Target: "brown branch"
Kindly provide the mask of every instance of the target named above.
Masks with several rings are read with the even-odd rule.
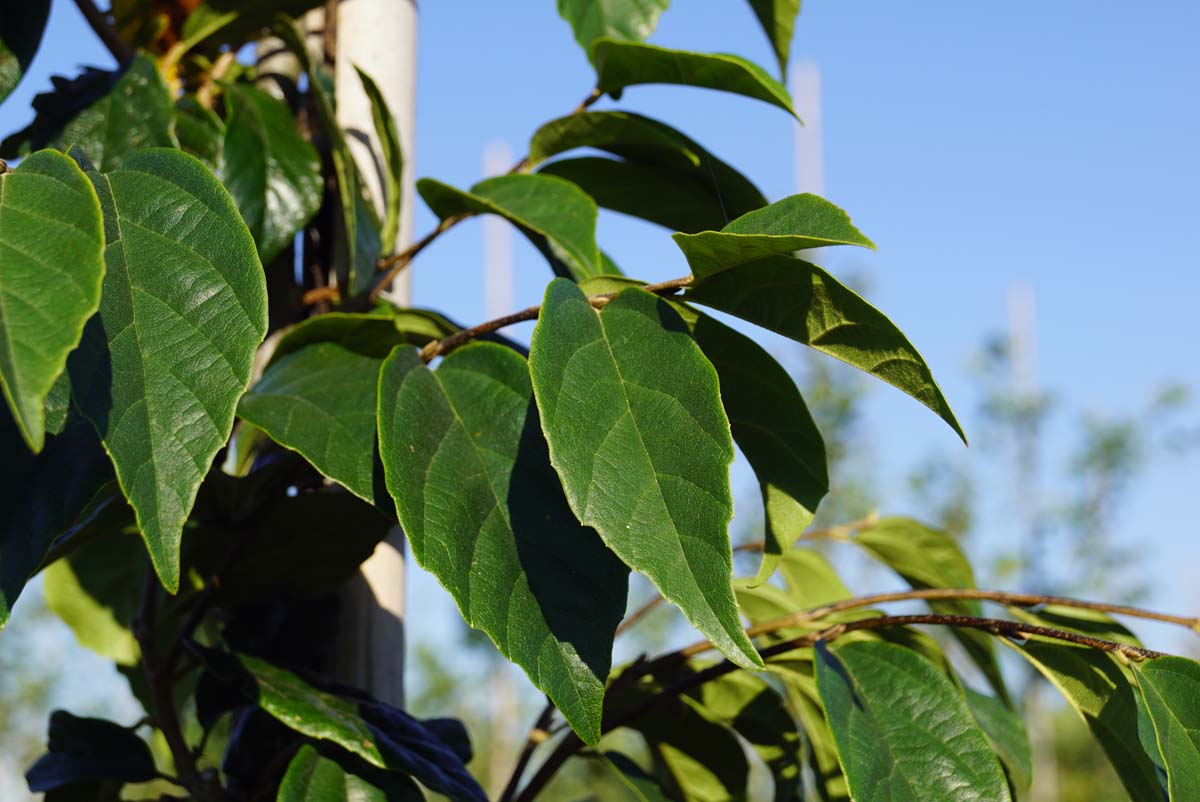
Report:
[[[487,334],[517,323],[536,319],[541,311],[541,306],[531,306],[517,312],[461,330],[441,340],[431,342],[424,347],[420,354],[423,361],[427,363],[437,356],[444,356],[482,335]],[[641,287],[643,290],[658,294],[671,294],[678,290],[691,284],[693,277],[690,275]],[[618,294],[613,292],[589,296],[588,301],[593,307],[601,308]]]
[[[763,661],[798,649],[812,647],[819,641],[831,642],[844,635],[855,631],[915,625],[937,625],[982,630],[998,636],[1026,639],[1032,636],[1048,638],[1113,653],[1138,661],[1164,656],[1159,652],[1058,629],[999,619],[952,615],[925,614],[921,615],[881,616],[843,623],[760,649],[759,654]],[[666,688],[625,711],[605,719],[601,732],[607,733],[632,721],[662,702],[739,669],[738,665],[726,660],[696,673]],[[539,768],[524,789],[515,797],[514,802],[531,802],[564,763],[582,748],[583,742],[572,731]],[[648,663],[639,670],[639,676],[652,672],[654,667],[686,657],[686,650],[667,654]]]
[[[135,54],[132,48],[119,35],[108,19],[106,14],[100,11],[92,0],[75,0],[76,5],[87,22],[120,65],[131,61]]]
[[[498,802],[511,802],[517,790],[520,779],[526,769],[535,749],[549,737],[548,728],[553,718],[553,714],[556,709],[554,703],[548,700],[545,706],[530,730],[523,748],[515,764],[509,780],[500,797]]]

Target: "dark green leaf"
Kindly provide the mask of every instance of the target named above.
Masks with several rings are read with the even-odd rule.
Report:
[[[783,255],[738,266],[697,280],[685,299],[727,312],[802,343],[871,374],[907,393],[942,417],[965,442],[965,436],[925,361],[901,331],[883,314],[818,266]]]
[[[603,765],[610,769],[613,774],[618,777],[637,802],[670,802],[661,785],[655,778],[646,773],[636,764],[624,755],[613,751],[609,751],[597,756]]]
[[[116,530],[91,540],[63,559],[48,566],[44,573],[44,593],[47,605],[71,630],[81,645],[123,666],[137,666],[141,651],[129,625],[138,611],[146,564],[137,535]]]
[[[0,386],[26,443],[36,452],[42,449],[45,431],[45,409],[48,395],[65,368],[68,354],[78,345],[86,322],[99,306],[104,266],[104,234],[99,202],[88,179],[71,158],[53,151],[40,151],[23,160],[14,171],[0,174],[0,329]]]
[[[322,756],[312,745],[304,744],[290,763],[279,788],[276,802],[397,802],[404,799],[419,802],[423,799],[421,792],[408,778],[398,777],[391,780],[391,784],[401,786],[396,790],[386,792],[361,777],[346,771],[338,762]]]
[[[111,465],[93,429],[85,420],[76,417],[68,421],[62,433],[48,438],[43,451],[35,457],[25,446],[15,425],[9,420],[0,420],[0,452],[6,456],[0,464],[0,623],[0,629],[7,623],[13,605],[24,586],[41,567],[54,540],[84,526],[111,501],[111,494],[105,495],[100,488],[113,477]]]
[[[170,93],[154,59],[144,55],[136,58],[118,74],[91,69],[73,81],[55,81],[55,91],[38,95],[33,102],[37,117],[27,128],[10,136],[0,147],[0,155],[10,157],[48,146],[65,151],[78,145],[101,172],[111,171],[138,149],[153,147],[173,147],[177,144],[173,132],[174,107]]]
[[[186,95],[176,102],[175,132],[181,149],[195,156],[215,171],[219,168],[222,145],[225,135],[225,122],[212,110],[199,103],[194,95]]]
[[[88,173],[99,194],[105,217],[107,269],[99,313],[88,322],[82,342],[68,363],[78,409],[94,423],[112,459],[121,487],[134,509],[158,575],[170,592],[179,586],[179,550],[182,528],[208,467],[230,435],[237,401],[249,382],[254,354],[266,331],[266,289],[254,243],[233,202],[212,174],[197,159],[177,151],[152,150],[136,153],[110,174]]]
[[[685,255],[696,278],[700,280],[742,264],[801,250],[836,245],[856,245],[872,249],[875,245],[857,229],[843,210],[820,197],[810,194],[798,194],[746,213],[726,225],[719,231],[705,231],[693,234],[677,233],[672,237]]]
[[[658,121],[623,111],[589,111],[560,118],[541,126],[530,142],[529,164],[535,165],[556,154],[582,147],[596,148],[622,158],[621,162],[580,159],[546,165],[541,171],[559,175],[580,185],[604,207],[653,221],[678,231],[691,232],[722,228],[729,220],[766,205],[766,199],[752,182],[682,133]],[[638,191],[621,185],[622,179],[638,178]]]
[[[47,396],[44,414],[46,434],[57,435],[62,433],[66,425],[71,408],[70,383],[68,374],[64,371],[53,384]]]
[[[1184,658],[1168,656],[1133,665],[1139,689],[1155,735],[1155,740],[1166,770],[1170,802],[1200,799],[1200,664]]]
[[[380,368],[388,351],[407,340],[390,318],[372,314],[335,314],[314,317],[292,329],[283,337],[262,377],[242,399],[238,409],[239,417],[264,430],[274,441],[303,455],[316,469],[368,502],[376,501],[376,404]]]
[[[339,252],[336,265],[339,285],[351,295],[359,295],[370,289],[378,273],[377,263],[382,251],[381,225],[343,131],[337,120],[331,86],[327,73],[311,59],[303,37],[289,20],[275,27],[276,33],[301,62],[308,78],[309,88],[330,144],[330,151],[337,179],[341,213],[340,221],[341,229],[337,238]]]
[[[705,88],[734,93],[760,100],[781,108],[794,115],[791,98],[786,89],[758,65],[735,55],[697,53],[602,37],[594,42],[591,49],[591,59],[598,75],[598,89],[617,98],[626,87],[641,84],[671,84]]]
[[[395,249],[398,232],[402,197],[402,183],[404,167],[404,156],[395,120],[380,89],[371,77],[359,68],[354,67],[370,102],[373,121],[384,159],[384,198],[386,211],[381,233],[381,249],[383,254],[391,254]]]
[[[896,802],[995,802],[1012,798],[997,759],[957,688],[930,663],[907,649],[883,642],[863,641],[848,643],[832,650],[819,643],[817,650],[817,684],[853,798],[861,800],[887,799]]]
[[[503,654],[524,669],[534,684],[548,694],[583,739],[592,744],[599,738],[604,687],[611,665],[612,640],[625,608],[627,569],[609,552],[594,531],[577,524],[549,462],[532,399],[528,368],[523,357],[499,345],[479,343],[454,351],[434,372],[423,366],[413,349],[400,348],[387,360],[380,382],[379,433],[386,481],[415,558],[452,593],[466,622],[488,634]]]
[[[263,91],[247,85],[229,86],[225,93],[228,113],[221,150],[220,177],[234,199],[257,245],[261,260],[267,264],[292,241],[296,233],[315,214],[321,203],[323,190],[319,157],[313,146],[300,135],[290,110],[286,104]]]
[[[431,790],[449,797],[456,802],[486,802],[486,796],[453,750],[420,721],[401,711],[367,699],[352,699],[319,690],[292,673],[255,658],[244,655],[233,656],[209,651],[205,660],[210,669],[237,683],[253,702],[284,725],[306,736],[334,744],[377,768],[409,774]]]
[[[722,403],[730,422],[732,434],[759,479],[766,519],[766,538],[757,582],[765,580],[775,570],[780,558],[812,520],[819,502],[829,489],[824,442],[793,380],[772,356],[748,337],[685,304],[670,302],[688,325],[697,343],[718,374]],[[589,293],[615,292],[638,283],[624,278],[602,277],[584,282],[580,288]]]
[[[1011,786],[1023,795],[1029,788],[1032,776],[1032,756],[1027,732],[1019,715],[1010,707],[998,698],[977,692],[969,687],[964,687],[966,701],[973,715],[988,738],[1001,762]]]
[[[1141,641],[1126,627],[1107,614],[1099,611],[1079,608],[1054,605],[1040,605],[1034,608],[1010,607],[1010,613],[1020,620],[1037,625],[1071,631],[1097,638],[1138,647],[1142,646]]]
[[[159,776],[148,745],[129,729],[102,719],[77,717],[59,709],[50,716],[48,751],[25,774],[31,792],[43,792],[71,784],[113,780],[135,783],[149,781]]]
[[[1066,700],[1080,715],[1112,765],[1133,802],[1163,802],[1163,793],[1154,763],[1142,748],[1138,736],[1138,703],[1132,680],[1109,653],[1086,647],[1031,638],[1019,644],[1007,640],[1003,641],[1021,654],[1062,693]]]
[[[801,0],[748,0],[770,43],[778,61],[781,75],[786,76],[787,68],[795,21],[801,10]]]
[[[417,182],[417,190],[433,212],[442,220],[464,214],[497,214],[509,220],[531,239],[547,258],[558,274],[581,280],[601,273],[601,258],[595,239],[597,208],[595,202],[578,187],[567,181],[549,176],[518,174],[486,179],[465,192],[432,179],[422,179]]]
[[[24,76],[39,47],[48,16],[50,4],[49,0],[23,0],[19,3],[7,4],[0,19],[0,102],[6,99]]]
[[[733,451],[728,420],[720,402],[717,374],[688,332],[685,323],[666,301],[636,288],[623,291],[598,314],[578,287],[562,279],[550,283],[532,341],[530,363],[534,390],[551,457],[576,516],[586,525],[594,526],[611,549],[632,568],[648,576],[668,599],[729,658],[743,667],[758,668],[762,662],[742,629],[729,578],[733,563],[727,529],[733,511],[728,473]]]
[[[810,671],[806,676],[790,671],[784,680],[788,695],[799,720],[806,743],[807,761],[812,773],[813,789],[821,802],[850,802],[849,787],[838,758],[837,746],[818,693],[815,680]]]
[[[975,588],[976,584],[971,566],[958,544],[947,534],[906,518],[884,518],[861,530],[853,541],[898,574],[914,588]],[[996,657],[992,636],[984,631],[964,628],[953,628],[952,633],[984,674],[992,688],[1004,699],[1009,697]],[[974,600],[946,600],[927,602],[934,613],[982,616],[981,603]]]
[[[660,15],[668,6],[670,0],[557,0],[558,13],[571,27],[578,42],[586,53],[594,40],[600,37],[609,37],[622,40],[643,41],[654,31]]]

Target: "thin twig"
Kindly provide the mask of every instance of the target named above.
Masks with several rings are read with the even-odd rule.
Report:
[[[937,625],[981,630],[1000,636],[1024,639],[1034,636],[1058,640],[1121,655],[1132,660],[1140,661],[1163,656],[1160,652],[1053,628],[1000,619],[952,615],[926,614],[922,615],[882,616],[842,623],[761,649],[759,654],[763,661],[798,649],[811,647],[819,641],[830,642],[853,631],[916,625]],[[607,733],[634,720],[655,706],[738,669],[738,665],[726,660],[694,674],[640,702],[632,708],[605,719],[601,731]],[[531,802],[565,762],[582,748],[583,742],[572,731],[539,768],[530,781],[515,798],[513,802]],[[681,659],[684,650],[665,655],[645,665],[638,674],[652,673],[654,668]]]
[[[548,728],[552,721],[554,712],[556,708],[552,701],[548,701],[529,732],[524,746],[515,764],[509,780],[500,797],[498,802],[511,802],[516,792],[521,778],[537,746],[544,742],[549,737]]]
[[[131,61],[135,54],[130,45],[123,40],[109,21],[106,15],[90,0],[75,0],[76,5],[87,22],[120,65]]]
[[[424,347],[420,354],[423,361],[427,363],[437,356],[444,356],[482,335],[490,333],[513,324],[536,319],[541,311],[541,306],[531,306],[517,312],[461,330],[441,340],[431,342]],[[643,290],[658,294],[671,294],[691,284],[693,277],[689,275],[682,277],[641,287]],[[613,292],[589,296],[588,301],[593,307],[601,308],[614,298],[617,293]]]
[[[404,250],[382,259],[378,263],[378,269],[386,272],[376,283],[369,295],[370,302],[374,302],[387,286],[389,286],[423,249],[439,236],[463,220],[476,216],[472,211],[443,219],[433,230]],[[604,95],[599,88],[595,88],[576,108],[572,110],[571,115],[582,113],[598,101]],[[528,154],[519,160],[507,171],[510,175],[523,172],[529,165]]]

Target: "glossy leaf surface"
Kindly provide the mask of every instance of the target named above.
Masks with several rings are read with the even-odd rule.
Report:
[[[600,37],[637,41],[645,40],[654,30],[663,11],[668,7],[670,0],[557,0],[558,13],[571,27],[578,42],[587,52],[593,41]]]
[[[719,231],[706,231],[692,234],[678,233],[672,237],[685,255],[698,280],[745,263],[806,249],[837,245],[854,245],[874,249],[874,244],[857,229],[843,210],[822,198],[811,194],[798,194],[746,213],[728,223]]]
[[[995,802],[1012,798],[997,759],[957,688],[930,663],[905,648],[878,641],[860,641],[833,648],[817,645],[816,682],[854,800],[888,799],[897,802]]]
[[[39,47],[48,16],[50,4],[49,0],[23,0],[23,2],[8,5],[0,19],[0,102],[4,101],[24,76]]]
[[[228,87],[225,94],[228,112],[221,149],[220,177],[234,199],[257,245],[261,261],[267,264],[290,243],[299,229],[315,214],[321,203],[323,191],[320,161],[315,148],[299,134],[294,117],[287,105],[264,91],[245,85]]]
[[[442,220],[464,214],[497,214],[509,220],[531,239],[547,258],[558,274],[581,280],[602,273],[600,253],[595,241],[596,203],[579,188],[568,181],[550,176],[520,174],[501,176],[484,180],[465,192],[432,179],[418,180],[417,190],[433,212]],[[547,240],[554,249],[549,249],[543,240]]]
[[[399,348],[387,361],[380,380],[379,433],[386,481],[416,559],[451,592],[466,622],[488,634],[503,654],[526,671],[533,683],[550,697],[585,741],[593,744],[599,737],[604,688],[610,667],[613,636],[624,611],[628,570],[604,545],[595,531],[576,522],[545,451],[525,359],[500,345],[481,343],[455,350],[433,371],[424,366],[413,349]]]
[[[1033,769],[1030,742],[1024,723],[1019,714],[998,698],[977,692],[969,687],[964,687],[966,701],[973,715],[988,738],[999,759],[1012,786],[1022,794],[1028,790],[1031,782]]]
[[[627,86],[643,84],[670,84],[705,88],[738,94],[774,105],[794,115],[791,99],[786,88],[759,66],[736,55],[699,53],[601,37],[593,43],[591,51],[592,61],[597,73],[599,89],[617,98]]]
[[[903,333],[886,316],[818,266],[792,257],[780,256],[745,264],[701,278],[692,286],[684,299],[732,314],[821,351],[893,385],[934,411],[965,441],[965,437],[943,393],[938,386],[927,363]]]
[[[45,408],[50,390],[65,369],[68,353],[78,345],[85,324],[98,307],[104,268],[104,234],[99,202],[88,178],[68,156],[52,151],[40,151],[23,160],[15,170],[0,175],[0,311],[0,387],[28,446],[36,452],[42,449],[45,431]]]
[[[399,710],[369,700],[348,698],[320,690],[290,672],[253,657],[209,652],[206,660],[210,668],[219,671],[228,679],[238,682],[243,691],[266,712],[288,727],[311,738],[332,743],[377,768],[409,774],[428,788],[458,802],[486,802],[486,796],[453,750],[420,721]]]
[[[732,563],[727,527],[733,510],[728,472],[733,453],[729,422],[721,405],[716,373],[690,335],[684,322],[666,301],[635,288],[624,291],[597,313],[579,288],[563,279],[549,285],[533,337],[530,358],[533,387],[552,460],[577,518],[597,530],[611,549],[631,568],[646,575],[673,604],[729,658],[743,667],[760,667],[758,655],[743,632],[730,582]]]
[[[1154,763],[1141,747],[1138,735],[1138,703],[1132,679],[1109,654],[1095,649],[1032,638],[1020,644],[1002,641],[1020,653],[1054,686],[1080,715],[1112,765],[1133,802],[1162,802],[1163,792]]]
[[[801,0],[747,0],[769,41],[778,61],[781,75],[786,76],[795,21],[801,10]]]
[[[89,173],[105,212],[106,267],[100,311],[88,322],[81,345],[68,361],[77,407],[94,423],[112,459],[120,485],[132,505],[158,575],[170,592],[178,589],[181,530],[212,459],[230,436],[236,403],[248,384],[254,354],[266,331],[266,289],[262,270],[252,239],[229,195],[200,161],[178,151],[150,150],[137,153],[110,174]]]
[[[1200,664],[1184,658],[1171,656],[1133,664],[1134,671],[1147,714],[1152,724],[1156,743],[1165,768],[1170,801],[1175,802],[1200,798]]]

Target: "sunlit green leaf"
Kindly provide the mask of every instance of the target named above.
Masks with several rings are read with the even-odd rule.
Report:
[[[196,159],[178,151],[152,150],[136,153],[110,174],[89,173],[104,209],[107,265],[99,313],[89,321],[81,344],[68,361],[73,391],[79,410],[94,423],[112,459],[121,487],[134,509],[158,575],[172,593],[179,586],[179,551],[182,527],[209,466],[230,435],[236,403],[249,381],[254,354],[266,331],[266,289],[262,270],[252,239],[233,202],[214,176]]]
[[[267,264],[293,240],[295,234],[314,215],[321,204],[323,189],[319,158],[313,146],[299,134],[294,117],[286,104],[263,91],[247,85],[234,85],[224,92],[228,111],[221,150],[220,177],[237,204],[256,243],[261,260]]]
[[[0,174],[0,319],[0,387],[26,442],[36,452],[42,449],[45,431],[45,408],[50,390],[65,369],[68,354],[79,343],[85,324],[98,307],[104,268],[104,234],[99,202],[87,177],[69,157],[53,151],[40,151],[23,160],[14,171]]]
[[[391,254],[395,249],[398,232],[402,197],[402,183],[404,167],[404,157],[396,122],[381,91],[373,79],[356,66],[356,72],[370,103],[372,116],[383,157],[385,218],[382,224],[381,237],[381,249],[383,254]]]
[[[790,254],[798,250],[837,245],[856,245],[873,249],[875,245],[857,229],[843,210],[823,198],[810,194],[798,194],[746,213],[730,222],[718,231],[705,231],[698,233],[677,233],[672,237],[685,255],[697,279],[702,279],[743,264],[774,256]]]
[[[1168,656],[1133,665],[1134,673],[1167,775],[1167,785],[1171,802],[1180,802],[1200,798],[1200,664],[1184,658]]]
[[[424,797],[414,783],[406,777],[393,775],[389,779],[389,791],[384,790],[372,784],[362,777],[348,771],[336,761],[322,756],[312,745],[304,744],[289,764],[280,785],[276,802],[398,802],[405,800],[420,802]]]
[[[659,17],[669,4],[670,0],[557,0],[558,13],[570,25],[579,44],[587,51],[594,40],[600,37],[609,37],[622,40],[643,41],[655,30]]]
[[[786,256],[776,256],[709,275],[695,282],[684,299],[727,312],[814,348],[873,375],[905,392],[938,414],[965,441],[965,436],[927,364],[903,333],[888,318],[817,265]]]
[[[581,280],[601,273],[601,258],[595,239],[596,203],[576,186],[565,180],[548,176],[519,174],[489,178],[464,191],[431,179],[417,181],[417,190],[433,212],[442,220],[461,215],[492,213],[506,218],[522,231],[546,257],[558,275]]]
[[[995,697],[980,693],[968,687],[964,687],[965,697],[973,715],[988,738],[1001,762],[1011,786],[1021,794],[1028,791],[1032,776],[1032,759],[1029,739],[1023,722],[1018,714],[1003,701]]]
[[[817,684],[853,798],[859,800],[887,799],[896,802],[996,802],[1012,798],[996,757],[957,688],[930,663],[905,648],[882,642],[863,641],[844,644],[832,650],[820,644],[817,650]]]
[[[801,0],[748,0],[768,39],[779,63],[780,74],[786,76],[795,21],[801,9]]]
[[[24,76],[39,47],[48,16],[50,4],[49,0],[25,0],[7,5],[0,19],[0,102],[6,99]]]
[[[561,279],[550,283],[532,339],[530,362],[534,390],[551,457],[576,516],[586,525],[594,526],[611,549],[630,567],[648,576],[668,599],[729,658],[743,667],[757,668],[762,662],[742,630],[729,579],[732,563],[727,527],[733,511],[728,471],[734,453],[728,420],[721,405],[716,373],[688,332],[686,324],[667,302],[637,288],[625,290],[597,313],[578,286]]]
[[[591,58],[597,73],[599,90],[618,98],[626,86],[661,83],[705,88],[734,93],[763,101],[783,109],[794,115],[791,98],[786,88],[756,64],[735,55],[698,53],[600,37],[591,46]]]
[[[479,343],[452,352],[434,372],[423,366],[413,349],[399,349],[387,360],[380,382],[379,433],[387,485],[416,559],[452,593],[466,622],[488,634],[503,654],[523,668],[536,686],[548,694],[580,735],[591,744],[599,738],[604,687],[611,665],[612,640],[625,608],[627,571],[593,531],[576,522],[548,459],[532,397],[528,368],[523,357],[499,345]]]

